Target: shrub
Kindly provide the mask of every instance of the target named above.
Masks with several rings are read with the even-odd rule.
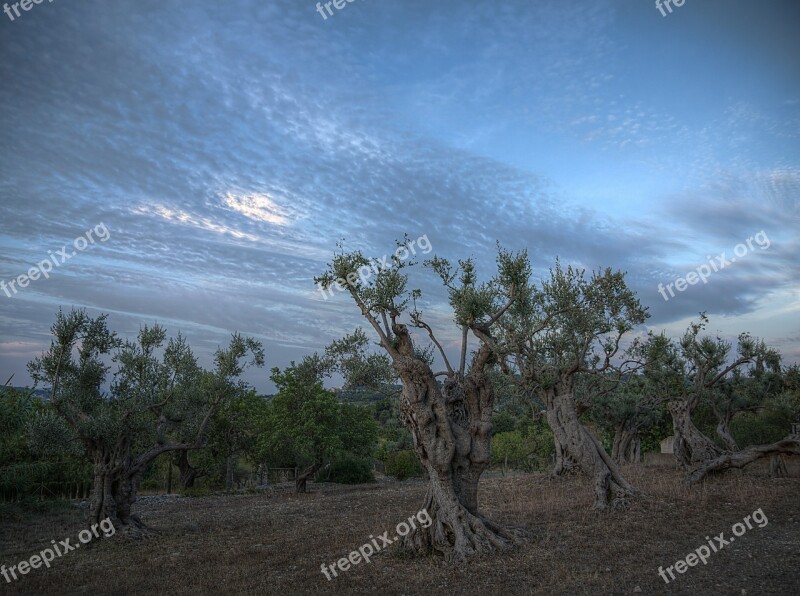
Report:
[[[324,481],[326,481],[343,484],[357,484],[375,482],[371,464],[368,459],[356,457],[348,454],[334,461],[325,474]]]
[[[547,423],[542,420],[528,421],[519,430],[497,433],[492,438],[492,464],[503,466],[507,465],[511,468],[526,471],[544,470],[549,467],[554,448],[553,435]]]
[[[512,415],[505,411],[501,411],[494,414],[492,422],[492,435],[514,431],[516,427],[516,420]]]
[[[191,487],[193,488],[182,489],[180,492],[181,496],[190,498],[203,497],[210,496],[212,493],[211,489],[207,487]]]
[[[525,445],[525,441],[519,431],[508,431],[495,434],[492,439],[492,460],[495,465],[507,465],[515,469],[528,469],[528,461],[530,452],[529,448]]]
[[[414,450],[401,450],[387,455],[385,462],[385,468],[386,474],[395,477],[399,480],[404,480],[410,477],[422,476],[424,471],[420,463]]]
[[[143,491],[158,491],[164,489],[163,482],[158,478],[148,478],[150,479],[143,480],[140,484],[140,489]]]

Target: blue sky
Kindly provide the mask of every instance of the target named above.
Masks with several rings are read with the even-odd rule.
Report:
[[[311,279],[323,270],[339,239],[376,257],[392,251],[396,237],[427,235],[436,253],[455,259],[473,255],[488,273],[496,239],[511,249],[528,248],[537,276],[560,258],[590,269],[608,266],[628,271],[628,281],[651,311],[650,328],[678,335],[700,310],[711,315],[711,331],[730,338],[749,330],[781,350],[787,362],[800,361],[800,35],[800,5],[790,0],[689,0],[664,18],[651,1],[356,0],[324,21],[310,0],[65,2],[37,4],[13,20],[0,13],[0,280],[9,282],[93,227],[105,223],[110,235],[10,297],[0,292],[0,375],[26,384],[25,363],[47,347],[49,328],[60,305],[110,313],[111,326],[127,337],[154,320],[185,334],[203,361],[236,330],[263,340],[270,366],[284,366],[363,323],[344,294],[323,301]],[[657,289],[762,231],[771,241],[665,302]],[[434,281],[418,271],[411,284],[425,288],[443,336],[456,340]],[[264,370],[248,379],[263,391],[272,390]]]

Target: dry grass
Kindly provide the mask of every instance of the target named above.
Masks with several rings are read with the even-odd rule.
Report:
[[[460,594],[613,593],[794,594],[800,587],[800,481],[794,468],[792,479],[774,480],[756,475],[730,474],[695,488],[686,487],[674,468],[651,464],[625,469],[628,479],[645,492],[626,513],[592,512],[589,482],[579,477],[551,482],[543,473],[489,478],[482,483],[481,508],[492,520],[526,529],[528,542],[507,553],[475,558],[462,568],[453,568],[434,557],[406,558],[390,550],[367,564],[363,562],[329,582],[320,572],[321,563],[335,561],[366,542],[369,536],[381,534],[417,511],[426,489],[422,481],[386,482],[352,488],[337,486],[312,486],[312,493],[298,496],[282,490],[266,494],[149,501],[139,506],[145,521],[160,531],[159,536],[141,543],[99,539],[96,544],[58,558],[51,569],[37,569],[10,586],[0,578],[0,593],[255,593],[286,594],[326,592],[411,594],[446,593]],[[28,520],[0,520],[0,563],[14,564],[48,546],[53,538],[73,537],[87,526],[81,510],[42,513]],[[668,566],[706,542],[705,537],[722,533],[729,537],[731,526],[760,507],[769,519],[766,528],[755,527],[722,551],[711,556],[706,566],[693,567],[667,587],[657,574],[658,565]]]

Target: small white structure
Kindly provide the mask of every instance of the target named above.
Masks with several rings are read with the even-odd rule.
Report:
[[[792,423],[792,429],[791,434],[794,435],[800,435],[800,423]]]
[[[673,446],[674,440],[674,436],[670,436],[660,441],[660,452],[663,454],[674,454]]]

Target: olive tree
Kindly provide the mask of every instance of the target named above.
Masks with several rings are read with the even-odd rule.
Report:
[[[439,277],[447,292],[460,344],[455,360],[449,357],[437,332],[428,322],[421,308],[422,292],[408,289],[408,269],[417,264],[397,257],[404,243],[398,243],[399,248],[388,268],[358,252],[337,252],[325,272],[314,281],[327,288],[337,283],[344,288],[373,331],[403,387],[400,399],[401,421],[411,433],[416,453],[428,477],[428,489],[422,507],[431,515],[432,523],[428,528],[417,528],[402,539],[402,546],[413,552],[440,552],[448,561],[463,561],[471,554],[509,548],[516,539],[515,534],[490,521],[480,513],[478,505],[478,486],[481,475],[490,462],[492,420],[494,391],[488,372],[496,360],[493,337],[497,326],[515,300],[519,289],[527,284],[530,270],[526,253],[513,254],[498,250],[496,276],[481,284],[472,258],[460,262],[455,266],[445,259],[434,258],[424,264]],[[435,372],[422,342],[431,343],[443,369]],[[470,340],[474,349],[470,360]]]
[[[756,445],[740,451],[729,430],[730,423],[736,413],[757,408],[773,392],[779,390],[780,355],[747,333],[740,334],[734,353],[732,342],[702,334],[708,323],[707,315],[701,314],[699,321],[691,323],[678,343],[661,340],[650,353],[651,369],[659,371],[658,384],[667,401],[673,422],[674,436],[673,448],[676,459],[688,474],[690,481],[697,482],[711,472],[717,472],[734,467],[741,468],[762,457],[774,455],[800,453],[800,441],[789,437],[770,445]],[[717,419],[716,431],[723,446],[718,445],[693,424],[692,415],[703,400],[710,405]]]
[[[641,433],[655,425],[662,416],[662,401],[648,390],[648,385],[644,377],[635,373],[617,384],[609,391],[590,396],[589,412],[592,419],[613,437],[611,456],[616,463],[635,463],[641,461]]]
[[[91,319],[84,310],[73,310],[66,314],[60,311],[52,328],[53,339],[49,350],[29,364],[29,371],[36,382],[49,386],[55,410],[81,444],[93,467],[91,518],[98,523],[107,517],[129,536],[139,537],[148,531],[141,519],[132,512],[140,482],[148,466],[162,453],[204,448],[207,427],[216,410],[242,386],[237,380],[248,365],[262,366],[264,358],[261,345],[254,340],[234,334],[227,349],[219,349],[215,355],[215,369],[207,373],[199,367],[184,338],[179,336],[166,342],[166,331],[160,326],[143,326],[136,341],[122,341],[108,328],[106,314]],[[109,394],[102,390],[113,364],[117,364]]]
[[[544,403],[548,422],[553,432],[556,451],[555,476],[562,474],[573,464],[594,479],[594,509],[624,508],[635,491],[596,437],[589,432],[579,418],[576,389],[581,388],[585,399],[608,390],[608,384],[635,370],[636,364],[622,358],[621,342],[624,336],[647,319],[647,311],[626,284],[623,273],[608,269],[586,276],[584,271],[557,263],[540,285],[532,285],[520,294],[501,323],[502,332],[500,345],[503,367],[510,375]]]

